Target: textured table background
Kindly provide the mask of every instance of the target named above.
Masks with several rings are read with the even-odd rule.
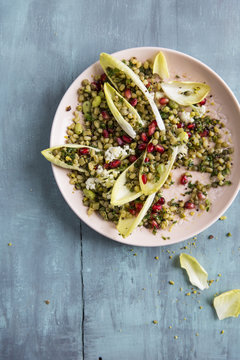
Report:
[[[198,58],[214,69],[228,83],[239,99],[240,19],[240,2],[236,0],[189,1],[185,0],[142,1],[72,0],[22,0],[10,1],[0,0],[0,49],[1,173],[0,188],[1,192],[0,293],[0,360],[78,360],[82,359],[167,360],[183,359],[240,360],[240,319],[231,318],[223,321],[218,320],[211,306],[213,294],[240,287],[239,196],[227,213],[227,219],[216,223],[197,238],[195,247],[192,239],[178,245],[164,248],[135,248],[121,245],[104,238],[80,222],[64,201],[55,183],[50,166],[40,155],[40,150],[48,146],[51,123],[59,101],[73,80],[90,64],[96,61],[101,51],[112,52],[134,46],[161,46],[179,50]],[[210,279],[217,279],[220,272],[219,281],[213,283],[210,289],[199,295],[184,296],[191,289],[184,273],[179,267],[177,255],[182,251],[194,254],[208,271]],[[174,287],[168,284],[169,279],[175,281]],[[225,237],[229,230],[233,237]],[[215,239],[207,239],[211,233]]]

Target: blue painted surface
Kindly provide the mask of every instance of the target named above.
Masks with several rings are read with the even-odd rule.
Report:
[[[174,246],[155,249],[138,248],[131,251],[131,247],[121,245],[104,238],[80,222],[63,200],[54,181],[50,166],[40,155],[40,150],[48,146],[51,123],[60,99],[75,77],[96,60],[101,51],[112,52],[134,46],[162,46],[185,52],[203,61],[225,79],[240,100],[238,68],[240,55],[239,35],[240,31],[240,4],[238,0],[186,1],[154,1],[60,0],[42,1],[30,0],[10,2],[2,0],[0,15],[0,63],[1,85],[0,91],[1,127],[0,137],[1,151],[1,219],[0,266],[1,275],[0,298],[0,360],[88,359],[164,360],[181,359],[240,360],[240,319],[231,318],[223,321],[218,320],[211,305],[214,293],[240,287],[239,196],[227,213],[227,219],[216,223],[209,229],[197,237],[196,246],[187,244],[193,239]],[[185,296],[191,288],[183,271],[179,268],[178,255],[182,251],[193,254],[207,270],[211,279],[220,280],[199,295]],[[225,237],[229,230],[233,237]],[[168,280],[173,280],[175,284],[169,285]],[[207,239],[211,233],[215,239]]]

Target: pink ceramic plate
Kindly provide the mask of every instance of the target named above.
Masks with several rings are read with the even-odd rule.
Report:
[[[211,92],[218,105],[217,109],[220,109],[221,115],[227,119],[227,127],[231,131],[233,144],[235,149],[234,156],[234,164],[232,170],[231,179],[233,184],[219,189],[212,196],[212,200],[213,204],[209,212],[194,216],[190,219],[174,226],[171,232],[167,231],[160,231],[154,236],[150,231],[142,227],[135,230],[132,235],[125,239],[119,236],[114,224],[105,221],[96,214],[89,216],[87,214],[87,208],[82,205],[81,191],[73,191],[73,186],[69,184],[69,179],[65,170],[52,165],[54,175],[59,188],[66,201],[79,218],[95,230],[105,236],[119,242],[139,246],[160,246],[172,244],[185,240],[199,233],[204,230],[216,221],[226,210],[231,204],[238,192],[240,175],[240,168],[239,164],[240,152],[239,140],[240,136],[240,110],[238,102],[232,92],[223,80],[210,68],[194,58],[179,52],[172,50],[153,47],[143,47],[124,50],[112,55],[120,59],[128,59],[134,56],[143,61],[150,58],[154,58],[158,51],[162,50],[167,58],[168,66],[173,79],[176,74],[186,76],[194,81],[206,81],[211,88]],[[62,99],[55,115],[51,131],[50,147],[63,144],[65,143],[66,128],[71,122],[72,116],[71,112],[66,112],[66,107],[70,105],[73,111],[77,104],[77,90],[80,86],[83,79],[87,78],[91,80],[93,75],[102,73],[99,61],[89,67],[74,81],[65,94]],[[162,236],[171,238],[167,240],[163,240]]]

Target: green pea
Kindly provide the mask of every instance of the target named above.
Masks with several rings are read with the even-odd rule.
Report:
[[[93,191],[87,189],[83,189],[83,192],[86,197],[91,200],[94,200],[96,195]]]
[[[171,109],[178,109],[179,106],[178,105],[175,101],[171,100],[169,100],[168,105]]]
[[[80,135],[82,132],[82,127],[80,123],[76,123],[74,129],[75,134]]]
[[[96,96],[93,101],[92,104],[93,107],[98,107],[101,103],[101,97],[100,96]]]
[[[85,101],[83,104],[83,113],[85,114],[89,113],[91,109],[91,105],[90,101]]]

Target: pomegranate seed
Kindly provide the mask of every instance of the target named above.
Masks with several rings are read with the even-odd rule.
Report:
[[[139,202],[138,201],[135,205],[135,207],[138,212],[141,211],[141,210],[143,206],[143,204]]]
[[[120,160],[114,160],[108,164],[111,169],[116,168],[120,166],[121,162]]]
[[[148,129],[148,135],[151,136],[152,136],[155,131],[155,130],[157,126],[157,124],[156,120],[155,120],[151,122]]]
[[[147,156],[144,161],[146,163],[148,163],[150,160]]]
[[[184,126],[184,124],[182,123],[177,123],[177,128],[183,128]]]
[[[184,174],[183,174],[180,179],[180,183],[183,185],[187,184],[188,183],[188,179],[186,175]]]
[[[134,209],[130,209],[128,210],[132,215],[136,215],[136,210]]]
[[[160,98],[159,101],[160,104],[163,105],[167,104],[169,101],[169,99],[162,97],[164,98]]]
[[[104,129],[102,133],[104,138],[108,138],[109,136],[109,134],[108,130]]]
[[[143,184],[146,184],[147,182],[147,175],[146,174],[142,174],[142,180]]]
[[[152,228],[156,228],[159,229],[159,227],[158,223],[154,220],[151,221]]]
[[[162,210],[162,205],[156,203],[156,205],[155,203],[152,207],[152,209],[154,212],[158,212]]]
[[[198,134],[202,137],[207,137],[209,135],[209,131],[208,130],[204,130],[204,131]]]
[[[150,142],[147,146],[147,151],[148,153],[152,153],[154,150],[154,145],[151,143]]]
[[[116,142],[117,140],[118,145],[122,146],[124,144],[123,140],[119,137],[117,139],[116,137]]]
[[[132,142],[132,138],[128,137],[130,136],[124,135],[123,134],[122,139],[125,143],[131,143]]]
[[[147,85],[146,83],[146,88],[148,88],[152,85],[151,84],[149,81]]]
[[[104,83],[107,79],[107,75],[104,73],[103,73],[100,78],[101,82]]]
[[[188,202],[185,202],[184,207],[187,209],[194,209],[195,208],[195,204],[190,201],[186,201]]]
[[[200,193],[199,191],[197,195],[199,200],[205,200],[206,196],[201,192]]]
[[[134,155],[130,155],[129,157],[129,161],[132,163],[136,161],[137,157]]]
[[[81,155],[89,154],[89,149],[87,148],[80,148],[78,152],[79,152],[80,156]]]
[[[195,128],[195,124],[193,123],[189,124],[187,126],[188,129],[193,130]]]
[[[157,200],[157,204],[163,205],[165,202],[165,201],[164,197],[160,197],[158,201]]]
[[[105,119],[109,119],[110,117],[107,111],[103,110],[101,113],[101,114],[104,120]]]
[[[200,102],[199,103],[200,107],[201,106],[206,104],[207,99],[205,98]]]
[[[126,99],[130,99],[132,96],[131,90],[129,89],[125,89],[124,94],[124,95]]]
[[[108,128],[108,132],[111,133],[115,132],[114,131],[114,129],[110,128]]]
[[[164,147],[160,145],[156,145],[155,148],[156,151],[160,153],[163,153],[165,151]]]
[[[148,142],[148,138],[146,134],[147,133],[142,133],[141,136],[142,141],[147,142]]]
[[[191,132],[187,132],[189,139],[192,135],[192,133]]]
[[[109,163],[106,163],[103,165],[104,169],[109,169]]]
[[[138,102],[137,98],[132,99],[130,100],[130,104],[134,107],[136,106]]]
[[[138,145],[138,150],[142,151],[146,149],[146,144],[144,143],[142,143]]]

